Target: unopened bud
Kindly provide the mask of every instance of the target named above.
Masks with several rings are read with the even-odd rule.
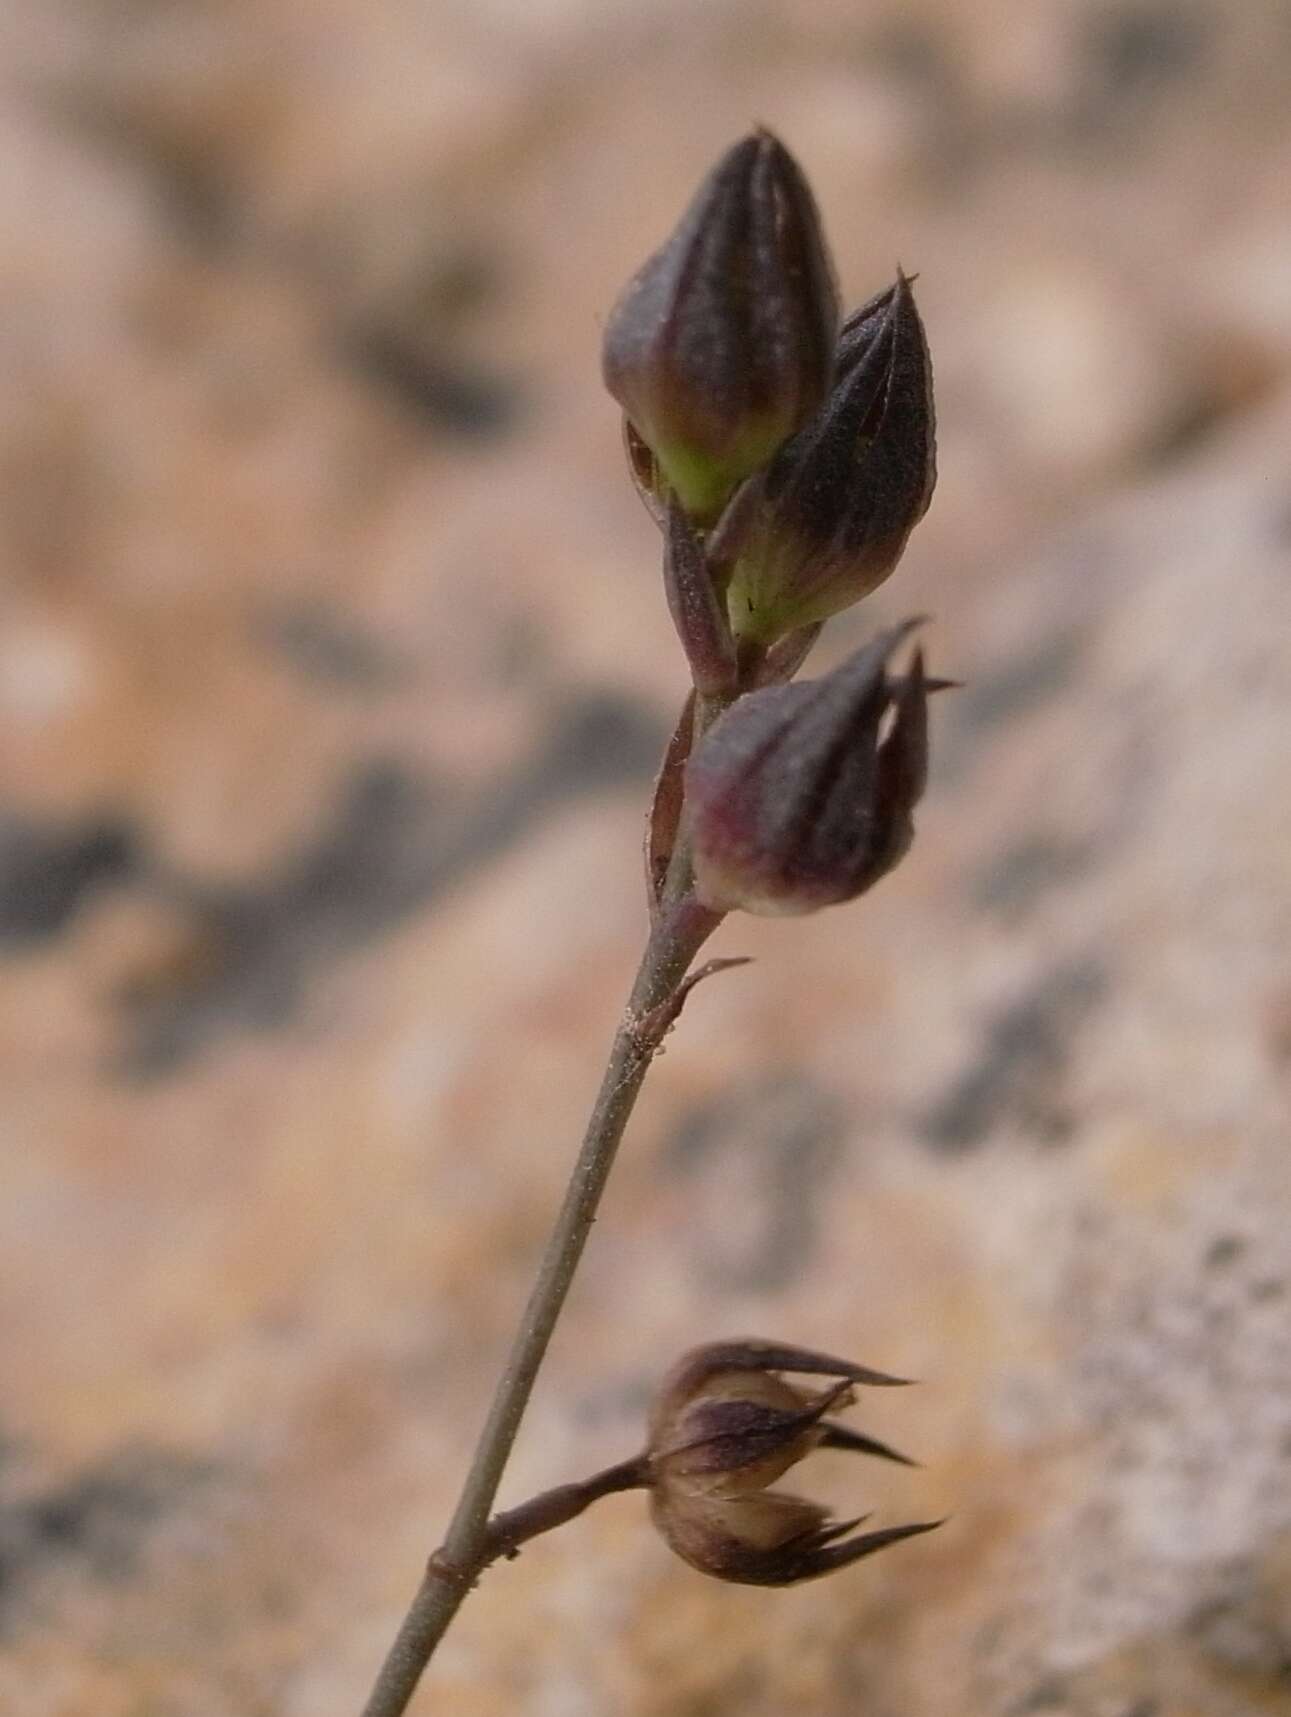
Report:
[[[832,376],[838,308],[832,273],[811,191],[791,155],[772,134],[760,130],[731,148],[712,170],[669,239],[640,269],[614,307],[606,328],[603,365],[606,384],[657,463],[658,472],[697,524],[711,524],[738,482],[763,466],[824,399]],[[645,477],[645,463],[639,456],[632,462],[639,484]]]
[[[935,432],[931,365],[925,336],[907,277],[899,274],[895,285],[866,304],[844,323],[837,347],[836,378],[829,397],[812,421],[784,446],[757,483],[757,504],[750,508],[727,596],[732,627],[736,635],[765,643],[846,608],[880,585],[896,567],[910,533],[927,509],[935,482]]]
[[[852,1404],[856,1385],[900,1385],[904,1380],[808,1350],[755,1340],[711,1344],[686,1355],[665,1381],[652,1412],[648,1458],[654,1522],[670,1546],[697,1570],[733,1582],[781,1586],[830,1572],[905,1537],[929,1530],[933,1523],[920,1523],[847,1537],[858,1521],[834,1522],[822,1506],[766,1488],[817,1447],[835,1447],[913,1465],[894,1449],[828,1419],[827,1414]],[[780,1373],[787,1372],[832,1378],[829,1386],[815,1392],[787,1382]]]
[[[690,811],[697,893],[714,910],[742,909],[770,915],[796,914],[852,899],[872,886],[904,857],[913,836],[912,810],[925,789],[927,766],[927,693],[944,682],[927,682],[917,650],[908,674],[893,677],[887,670],[889,659],[918,622],[912,621],[883,633],[824,678],[752,691],[733,704],[704,736],[686,766],[686,801]]]

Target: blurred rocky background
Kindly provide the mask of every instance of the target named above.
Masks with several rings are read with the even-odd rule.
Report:
[[[0,1709],[14,1717],[341,1717],[355,1711],[447,1511],[563,1178],[644,928],[638,845],[646,789],[684,679],[658,585],[656,540],[621,468],[617,415],[597,383],[603,315],[719,149],[757,120],[780,131],[815,182],[850,302],[915,269],[939,379],[941,488],[897,578],[828,633],[824,663],[894,616],[928,610],[933,663],[968,686],[937,704],[937,771],[910,860],[861,904],[801,923],[731,921],[713,948],[759,961],[698,993],[651,1081],[504,1491],[506,1501],[630,1452],[650,1385],[681,1348],[726,1333],[778,1335],[922,1378],[858,1421],[923,1458],[912,1475],[822,1455],[809,1473],[844,1513],[954,1515],[943,1531],[833,1580],[777,1594],[705,1583],[651,1536],[640,1497],[617,1497],[484,1580],[415,1707],[465,1717],[1226,1717],[1291,1712],[1291,599],[1291,12],[1282,0],[276,0],[7,0],[0,46],[0,940]]]

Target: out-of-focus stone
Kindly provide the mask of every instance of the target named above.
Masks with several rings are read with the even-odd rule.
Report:
[[[1021,262],[1003,279],[983,313],[978,358],[981,385],[994,407],[1006,415],[1006,429],[1021,458],[1062,473],[1098,477],[1124,470],[1149,453],[1181,418],[1199,384],[1193,352],[1179,365],[1153,315],[1153,308],[1078,259],[1053,257],[1037,262]]]

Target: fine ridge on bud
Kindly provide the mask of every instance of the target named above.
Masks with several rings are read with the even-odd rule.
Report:
[[[630,421],[629,456],[635,480],[645,496],[657,483],[671,490],[698,525],[710,525],[739,481],[763,467],[785,440],[804,424],[828,393],[840,310],[813,194],[792,156],[772,134],[762,129],[732,146],[709,174],[669,239],[638,271],[617,302],[607,322],[603,352],[603,379]]]
[[[752,1340],[713,1344],[688,1353],[664,1381],[652,1410],[647,1458],[653,1518],[662,1535],[677,1554],[701,1572],[733,1582],[776,1587],[818,1577],[940,1523],[921,1522],[849,1536],[864,1517],[835,1522],[821,1505],[766,1488],[819,1446],[842,1449],[914,1465],[896,1450],[827,1419],[827,1413],[852,1404],[857,1386],[898,1384],[904,1381],[809,1350]],[[785,1380],[783,1371],[832,1378],[829,1386],[814,1392]]]
[[[910,533],[927,510],[935,482],[935,427],[931,366],[926,339],[908,278],[900,272],[895,283],[846,319],[837,342],[834,385],[822,409],[780,452],[755,484],[756,504],[746,503],[741,543],[727,593],[732,628],[737,636],[767,643],[789,631],[826,619],[873,591],[895,570]]]
[[[888,661],[920,622],[910,621],[884,632],[822,679],[756,690],[737,700],[704,736],[687,763],[685,776],[697,891],[702,903],[719,912],[737,908],[768,915],[794,915],[850,900],[873,886],[901,860],[913,839],[913,809],[925,789],[928,761],[927,697],[944,682],[928,682],[919,650],[905,675],[889,674]]]

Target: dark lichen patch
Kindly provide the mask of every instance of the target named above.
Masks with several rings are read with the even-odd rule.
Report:
[[[408,418],[426,428],[475,441],[493,440],[513,427],[523,403],[523,391],[514,379],[503,377],[392,326],[373,322],[350,327],[338,338],[337,349],[344,363],[369,386],[391,401]]]
[[[1206,1268],[1212,1270],[1224,1270],[1240,1260],[1247,1250],[1247,1243],[1240,1235],[1226,1233],[1215,1237],[1208,1248],[1205,1259]]]
[[[650,779],[667,736],[660,722],[641,705],[612,691],[597,691],[570,698],[555,710],[542,748],[491,794],[484,812],[471,819],[463,860],[493,856],[499,844],[509,844],[534,818],[570,800]]]
[[[1079,880],[1098,859],[1094,843],[1045,835],[1024,835],[995,854],[969,881],[969,896],[975,907],[1011,921],[1023,916],[1050,890]]]
[[[278,609],[264,616],[256,632],[276,655],[304,678],[328,690],[343,690],[358,695],[376,695],[397,689],[410,678],[411,664],[382,642],[342,616],[318,604],[301,604]]]
[[[1242,416],[1266,389],[1256,386],[1226,391],[1217,386],[1206,387],[1199,382],[1158,428],[1156,432],[1139,451],[1137,464],[1144,473],[1166,468],[1189,458],[1201,449],[1236,417]]]
[[[1073,34],[1073,71],[1069,96],[1055,115],[1054,141],[1104,167],[1115,158],[1123,168],[1126,149],[1146,143],[1155,122],[1166,117],[1184,90],[1200,84],[1215,36],[1208,8],[1191,0],[1106,0],[1086,9]]]
[[[139,865],[135,834],[123,819],[108,817],[62,826],[44,825],[10,814],[0,816],[0,943],[20,947],[45,941],[63,931],[91,895],[126,880]]]
[[[333,350],[345,367],[419,428],[480,445],[494,440],[515,428],[526,404],[526,391],[515,376],[502,373],[490,355],[497,349],[484,323],[485,313],[498,309],[508,272],[500,246],[487,234],[425,240],[422,254],[409,258],[378,302],[372,302],[364,288],[347,282],[348,267],[336,257],[329,268],[322,256],[314,258],[313,274],[321,276],[329,297],[341,301],[333,322]]]
[[[1091,8],[1083,27],[1085,55],[1095,96],[1110,106],[1156,94],[1200,70],[1210,45],[1207,21],[1197,6],[1173,0],[1127,0],[1123,3]]]
[[[168,895],[188,913],[199,957],[183,964],[168,984],[123,992],[117,998],[127,1032],[120,1068],[136,1078],[167,1074],[228,1031],[278,1028],[294,1014],[305,991],[328,966],[416,913],[430,908],[521,840],[531,827],[562,803],[618,784],[648,780],[662,742],[656,722],[636,705],[607,692],[571,700],[556,711],[545,742],[534,755],[482,795],[468,795],[421,780],[398,762],[369,762],[356,770],[315,840],[275,872],[244,888],[213,890],[176,876],[165,884]]]
[[[988,1024],[978,1053],[921,1120],[919,1130],[927,1144],[953,1154],[981,1145],[998,1129],[1013,1129],[1042,1144],[1058,1144],[1070,1135],[1074,1122],[1062,1090],[1063,1076],[1072,1057],[1076,1032],[1105,994],[1109,983],[1103,966],[1086,957],[1063,964],[1040,979]]]
[[[101,91],[47,93],[43,104],[52,119],[72,132],[100,157],[135,177],[154,206],[157,229],[171,241],[207,255],[219,255],[244,240],[248,225],[245,199],[228,162],[200,125],[191,129],[161,104],[136,104]]]
[[[996,665],[972,671],[961,688],[946,700],[939,719],[938,740],[932,759],[934,778],[949,785],[980,763],[983,741],[996,731],[1017,725],[1058,697],[1078,679],[1089,636],[1086,625],[1069,623],[1052,630],[1029,647],[1018,647]]]
[[[11,1625],[22,1605],[34,1599],[40,1583],[61,1574],[114,1585],[134,1573],[158,1523],[191,1504],[194,1494],[209,1485],[216,1475],[212,1466],[164,1449],[142,1447],[120,1450],[54,1487],[15,1497],[0,1495],[0,1625]]]
[[[1036,1684],[1013,1705],[1009,1707],[1007,1717],[1039,1717],[1045,1713],[1051,1714],[1065,1712],[1068,1707],[1066,1682],[1057,1677],[1047,1676]]]
[[[1191,1645],[1212,1665],[1248,1678],[1267,1690],[1291,1688],[1291,1610],[1288,1606],[1284,1571],[1273,1571],[1276,1553],[1268,1566],[1244,1557],[1223,1572],[1219,1591],[1189,1616],[1185,1633]]]
[[[1253,1274],[1249,1256],[1251,1248],[1247,1239],[1241,1235],[1227,1233],[1216,1236],[1205,1252],[1204,1265],[1207,1272],[1227,1276],[1238,1275],[1239,1283],[1249,1303],[1259,1305],[1278,1301],[1287,1293],[1287,1282],[1281,1275],[1258,1269],[1262,1259],[1254,1260],[1255,1269]],[[1241,1267],[1244,1263],[1248,1266],[1244,1272]]]
[[[1014,651],[1002,666],[969,682],[950,703],[958,730],[976,735],[1015,719],[1056,696],[1074,680],[1085,651],[1087,636],[1085,627],[1069,626],[1042,638],[1033,649]]]
[[[713,1187],[719,1220],[706,1223],[694,1247],[694,1269],[708,1285],[730,1292],[774,1293],[790,1285],[810,1264],[816,1240],[820,1205],[843,1143],[843,1105],[805,1073],[783,1072],[750,1082],[745,1088],[699,1107],[686,1116],[666,1151],[665,1168],[695,1187],[707,1182]]]

